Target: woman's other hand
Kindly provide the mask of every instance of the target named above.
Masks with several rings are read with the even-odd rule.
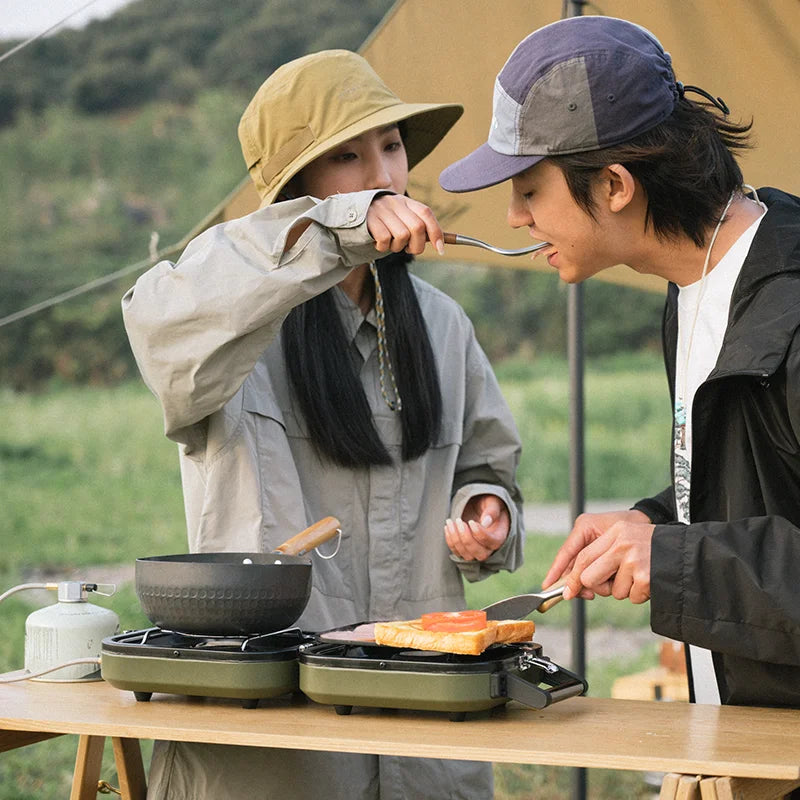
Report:
[[[432,210],[427,206],[404,195],[396,194],[386,194],[375,197],[368,210],[366,220],[368,230],[376,243],[376,249],[380,252],[400,252],[404,250],[410,254],[417,255],[423,252],[429,240],[440,255],[444,253],[443,235],[442,230]]]
[[[510,513],[505,503],[494,494],[483,494],[470,498],[462,513],[461,518],[456,520],[447,519],[444,530],[447,545],[456,556],[469,561],[484,561],[506,541],[510,528]]]

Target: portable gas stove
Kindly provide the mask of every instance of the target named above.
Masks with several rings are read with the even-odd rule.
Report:
[[[133,691],[137,700],[148,701],[154,692],[160,692],[193,696],[240,699],[244,708],[256,708],[261,699],[275,697],[298,690],[298,649],[302,644],[313,641],[313,637],[296,629],[249,637],[201,637],[150,628],[111,636],[101,642],[101,677],[116,688]]]
[[[472,656],[380,646],[369,642],[349,641],[325,641],[326,634],[320,634],[318,643],[302,645],[299,654],[300,671],[299,684],[302,692],[316,702],[333,705],[338,714],[349,714],[354,706],[444,711],[455,721],[465,720],[467,712],[482,711],[503,705],[512,699],[534,708],[543,708],[551,704],[587,692],[586,681],[541,655],[541,645],[533,642],[491,646],[480,655]]]

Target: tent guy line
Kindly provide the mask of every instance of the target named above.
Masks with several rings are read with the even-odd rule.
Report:
[[[72,289],[1,318],[0,319],[0,327],[13,323],[31,315],[108,284],[126,275],[137,271],[141,271],[183,250],[188,243],[187,238],[163,249],[145,259],[127,266],[107,275],[99,277]]]
[[[43,31],[18,44],[10,50],[0,56],[0,62],[2,62],[32,43],[43,37],[63,24],[71,18],[97,2],[99,0],[89,0],[84,5],[71,12],[66,16]]]

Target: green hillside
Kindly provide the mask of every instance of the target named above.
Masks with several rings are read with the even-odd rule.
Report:
[[[181,240],[246,175],[236,135],[238,118],[254,90],[278,64],[305,53],[334,46],[357,49],[390,8],[390,0],[291,2],[287,0],[238,0],[224,5],[213,0],[137,0],[112,17],[41,39],[0,64],[0,286],[0,386],[27,391],[57,383],[111,385],[137,375],[121,323],[119,299],[138,274],[134,271],[112,283],[3,326],[3,318],[148,259],[151,246],[162,248]],[[512,355],[565,354],[565,293],[555,276],[509,270],[451,268],[439,263],[434,270],[419,264],[419,272],[457,298],[473,319],[480,340],[495,363]],[[586,351],[591,355],[658,347],[661,297],[598,283],[586,286]],[[14,42],[0,43],[0,52],[6,52]]]

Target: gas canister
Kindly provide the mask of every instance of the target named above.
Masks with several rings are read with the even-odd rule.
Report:
[[[3,594],[0,599],[23,589],[48,589],[57,591],[57,602],[32,612],[26,619],[25,628],[24,663],[25,670],[33,680],[66,682],[96,680],[101,680],[99,664],[102,639],[119,632],[119,619],[115,612],[88,602],[89,592],[107,595],[113,594],[116,586],[74,581],[66,581],[58,583],[36,584],[23,584]]]

